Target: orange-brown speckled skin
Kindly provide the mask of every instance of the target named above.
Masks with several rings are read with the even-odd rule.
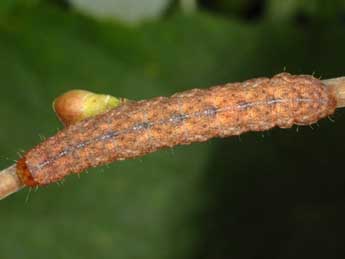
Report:
[[[320,119],[333,113],[336,107],[336,101],[334,97],[320,81],[310,76],[293,76],[287,73],[283,73],[270,78],[258,78],[239,83],[227,84],[206,89],[195,89],[176,94],[170,97],[159,97],[148,100],[126,103],[106,113],[67,127],[26,153],[18,164],[18,168],[23,180],[28,186],[43,185],[58,181],[72,173],[79,173],[90,167],[94,167],[114,161],[138,157],[162,148],[205,141],[214,137],[227,137],[249,131],[264,131],[276,126],[283,128],[289,128],[294,124],[307,125],[314,123]]]

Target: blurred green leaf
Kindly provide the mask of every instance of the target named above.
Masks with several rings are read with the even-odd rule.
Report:
[[[304,14],[315,19],[336,18],[344,11],[345,7],[345,1],[343,0],[326,1],[320,0],[287,0],[283,1],[277,0],[268,0],[268,17],[273,20],[287,20],[293,18],[297,15]]]
[[[32,7],[44,1],[45,0],[1,0],[0,3],[0,16],[3,16],[7,14],[14,9],[18,7],[23,7],[25,8]]]
[[[70,176],[61,184],[44,187],[32,191],[24,190],[0,202],[1,258],[74,258],[235,258],[257,258],[294,257],[294,252],[302,251],[302,259],[312,254],[314,258],[332,256],[338,251],[335,246],[343,247],[344,239],[337,235],[345,232],[338,228],[344,217],[344,173],[338,169],[343,167],[343,148],[341,142],[345,126],[343,113],[336,113],[336,124],[325,120],[318,129],[278,130],[264,134],[247,134],[243,136],[180,147],[155,153],[139,159],[115,163],[78,176]],[[329,77],[343,75],[345,36],[342,25],[312,27],[306,31],[283,23],[251,25],[228,21],[202,13],[189,16],[177,15],[164,20],[131,27],[116,23],[98,22],[75,13],[40,5],[34,8],[16,9],[7,16],[0,17],[0,119],[0,168],[10,165],[18,156],[16,152],[29,149],[41,141],[40,135],[46,137],[54,134],[60,126],[51,109],[52,99],[71,88],[82,88],[132,99],[140,99],[169,94],[195,87],[202,87],[281,72],[284,68],[293,73],[311,73],[316,72],[316,76]]]
[[[100,18],[115,18],[122,21],[127,22],[136,22],[140,21],[159,17],[164,11],[167,7],[171,0],[143,0],[139,1],[135,0],[96,0],[98,1],[90,0],[69,0],[75,8],[79,10],[88,15]]]

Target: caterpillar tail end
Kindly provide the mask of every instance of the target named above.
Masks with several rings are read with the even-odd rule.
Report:
[[[337,102],[337,108],[345,107],[345,76],[343,77],[333,78],[331,79],[323,80],[322,83],[327,86],[335,97]]]
[[[14,193],[18,191],[24,187],[24,185],[21,181],[17,174],[17,170],[16,165],[13,165],[1,171],[0,172],[0,201],[13,193]]]

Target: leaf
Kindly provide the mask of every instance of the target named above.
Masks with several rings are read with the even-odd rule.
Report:
[[[340,226],[344,217],[344,196],[343,149],[341,142],[345,126],[343,112],[335,114],[336,124],[326,120],[313,130],[308,128],[272,131],[263,135],[256,133],[161,151],[139,159],[115,163],[103,168],[93,169],[79,177],[71,175],[62,183],[33,190],[24,190],[0,202],[1,258],[150,258],[263,258],[285,255],[297,251],[304,257],[322,258],[336,254],[344,242]],[[99,22],[72,12],[67,12],[47,6],[39,6],[28,9],[16,9],[7,16],[0,17],[0,119],[0,168],[13,164],[19,150],[27,150],[40,142],[40,135],[46,137],[54,134],[60,125],[51,108],[51,103],[58,95],[72,88],[81,88],[131,99],[140,99],[172,94],[178,91],[274,74],[283,71],[285,66],[292,73],[311,73],[316,72],[316,76],[330,77],[343,75],[344,48],[345,38],[341,25],[312,27],[307,31],[282,23],[242,24],[235,20],[223,20],[205,13],[197,13],[192,16],[177,15],[167,19],[130,27],[117,23]]]
[[[285,20],[289,19],[294,18],[298,15],[304,14],[314,19],[334,19],[340,16],[341,12],[343,12],[345,7],[344,1],[340,0],[331,1],[315,0],[288,0],[284,1],[274,0],[268,0],[268,17],[273,20]]]
[[[139,1],[135,0],[100,0],[96,1],[92,0],[70,0],[70,1],[74,7],[87,14],[94,17],[103,18],[115,18],[122,21],[127,22],[136,22],[140,21],[154,18],[158,17],[162,14],[169,4],[170,0],[143,0]]]

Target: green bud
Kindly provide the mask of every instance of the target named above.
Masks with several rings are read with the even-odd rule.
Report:
[[[89,91],[83,90],[72,90],[67,92],[55,99],[53,103],[53,108],[59,119],[65,126],[67,126],[83,120],[87,118],[95,116],[103,113],[120,105],[127,100],[122,98],[117,98],[110,95],[98,94]]]

